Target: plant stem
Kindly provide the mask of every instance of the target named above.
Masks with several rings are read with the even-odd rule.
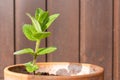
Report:
[[[36,42],[35,53],[36,53],[39,48],[40,42],[40,40],[39,40],[37,41]]]
[[[37,51],[39,48],[40,42],[42,41],[38,40],[36,42],[35,53],[33,54],[35,54],[33,58],[33,64],[36,64],[37,56]]]

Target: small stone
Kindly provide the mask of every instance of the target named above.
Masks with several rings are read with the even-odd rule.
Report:
[[[70,64],[68,67],[69,73],[72,74],[76,74],[80,72],[82,68],[82,66],[77,64]]]
[[[66,69],[58,69],[60,70],[56,71],[56,75],[66,76],[70,75]]]

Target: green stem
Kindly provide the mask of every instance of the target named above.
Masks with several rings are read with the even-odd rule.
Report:
[[[39,40],[37,41],[36,42],[35,53],[36,53],[39,48],[40,42],[40,40]]]
[[[39,48],[40,42],[40,40],[38,40],[36,41],[35,54],[33,58],[33,64],[36,64],[37,56],[37,52]]]
[[[33,63],[35,66],[36,62],[37,57],[35,55],[33,58]]]

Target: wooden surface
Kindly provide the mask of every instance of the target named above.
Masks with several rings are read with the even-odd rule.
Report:
[[[114,47],[114,75],[113,73],[114,80],[120,80],[120,0],[114,0],[114,44],[115,42]]]
[[[83,62],[91,63],[99,65],[104,67],[105,69],[105,80],[112,80],[112,24],[112,0],[81,0],[81,31],[81,45],[80,49],[81,53],[80,57],[80,61]]]
[[[60,16],[48,30],[52,32],[52,35],[46,40],[48,41],[44,40],[42,42],[42,46],[55,46],[59,49],[54,53],[46,56],[42,56],[37,60],[40,61],[50,61],[57,62],[55,61],[61,62],[59,61],[66,62],[64,61],[75,62],[84,62],[96,64],[104,67],[105,69],[105,80],[120,80],[120,28],[120,0],[35,0],[37,1],[29,0],[1,0],[0,5],[0,38],[0,80],[3,76],[3,68],[8,65],[10,65],[16,63],[23,63],[33,59],[32,58],[32,57],[28,55],[23,55],[14,57],[13,52],[20,49],[29,47],[34,48],[35,44],[34,42],[28,41],[25,37],[22,32],[22,25],[25,23],[31,23],[30,19],[24,14],[28,12],[34,14],[35,9],[39,7],[45,10],[47,9],[50,13],[51,14],[58,13],[62,14]]]
[[[49,30],[51,33],[52,31],[52,36],[48,38],[48,46],[51,46],[52,45],[57,47],[58,48],[56,52],[52,54],[49,54],[48,57],[48,61],[61,61],[78,62],[79,60],[79,49],[78,51],[79,47],[79,43],[78,45],[79,41],[78,42],[79,38],[79,0],[48,0],[48,12],[49,10],[52,14],[55,13],[60,13],[60,16],[59,17],[51,27]]]
[[[35,0],[37,1],[29,0],[16,0],[16,6],[15,4],[16,8],[15,10],[16,14],[16,33],[15,40],[16,38],[16,43],[15,47],[16,45],[16,50],[19,50],[23,48],[27,48],[29,47],[34,48],[35,44],[35,42],[32,42],[30,41],[23,35],[22,30],[22,25],[26,23],[31,23],[31,22],[28,16],[26,16],[26,13],[30,13],[33,14],[34,17],[34,13],[36,9],[37,8],[41,8],[45,10],[45,0]],[[24,63],[32,60],[32,56],[30,55],[19,55],[21,56],[17,56],[16,61],[16,63]],[[42,56],[41,58],[40,56],[38,61],[45,61],[45,56]],[[45,42],[44,39],[41,45],[44,46],[45,46]]]
[[[3,71],[4,67],[8,66],[9,65],[14,64],[14,58],[13,54],[14,48],[14,36],[13,38],[14,30],[14,26],[13,21],[14,23],[13,16],[14,18],[13,13],[13,0],[1,0],[0,5],[0,78],[4,77],[3,76]]]

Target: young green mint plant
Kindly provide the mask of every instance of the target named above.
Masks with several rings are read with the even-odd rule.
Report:
[[[27,39],[31,41],[35,41],[36,43],[35,49],[34,50],[30,48],[27,48],[14,52],[14,55],[29,54],[31,54],[33,57],[33,61],[31,62],[29,62],[25,64],[26,68],[27,71],[31,73],[36,71],[38,68],[38,64],[37,66],[36,61],[38,56],[50,53],[56,50],[58,48],[54,47],[40,48],[40,44],[41,40],[48,37],[48,35],[49,37],[51,33],[46,31],[49,27],[55,20],[59,15],[60,14],[57,14],[49,15],[49,12],[47,11],[41,10],[43,9],[38,8],[37,10],[36,8],[35,16],[31,16],[28,12],[27,15],[31,20],[32,22],[32,24],[24,24],[23,27],[23,32]]]

